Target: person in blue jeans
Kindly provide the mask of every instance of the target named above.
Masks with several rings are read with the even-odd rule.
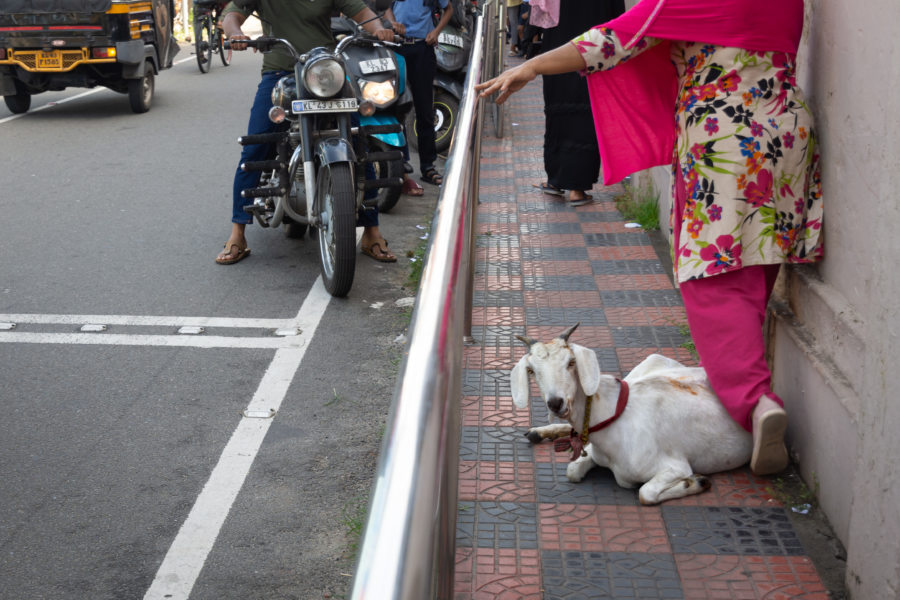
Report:
[[[394,32],[384,27],[362,0],[320,0],[315,2],[283,0],[242,0],[239,7],[232,1],[224,10],[223,29],[234,50],[244,50],[248,47],[241,41],[249,39],[240,28],[248,17],[255,12],[262,22],[264,35],[285,38],[302,54],[316,47],[334,45],[330,23],[331,14],[338,11],[351,16],[357,22],[370,21],[363,25],[365,29],[382,40],[393,40]],[[280,78],[293,72],[294,59],[283,49],[277,48],[263,57],[262,75],[250,113],[248,135],[273,132],[283,128],[269,121],[268,112],[271,106],[271,90]],[[238,165],[234,177],[232,205],[232,230],[224,248],[215,259],[218,264],[234,264],[250,254],[245,237],[245,226],[252,222],[252,216],[242,209],[249,202],[240,196],[242,190],[258,186],[261,174],[257,171],[243,172]],[[378,226],[378,214],[376,209],[360,211],[357,224],[365,229],[360,243],[364,253],[382,262],[396,262],[396,257],[389,250]],[[268,159],[272,151],[271,144],[244,145],[239,163]]]
[[[397,33],[406,37],[407,41],[394,51],[404,57],[407,63],[407,77],[412,95],[416,117],[421,180],[433,185],[442,185],[443,177],[434,167],[437,156],[434,127],[434,93],[433,88],[437,65],[434,48],[437,44],[439,35],[453,14],[453,8],[449,0],[402,0],[393,4],[384,15]],[[433,21],[435,10],[441,10],[441,16],[436,26]]]

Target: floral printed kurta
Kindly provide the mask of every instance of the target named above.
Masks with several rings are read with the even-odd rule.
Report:
[[[794,57],[782,52],[759,52],[697,43],[671,41],[669,53],[678,73],[678,96],[674,112],[677,136],[673,157],[672,220],[676,273],[679,281],[710,276],[752,265],[815,261],[822,257],[822,195],[818,153],[811,115],[796,84]],[[573,40],[585,60],[587,72],[610,69],[663,40],[646,37],[627,51],[613,30],[597,27]],[[676,205],[685,208],[677,215]],[[683,186],[680,203],[678,186]]]

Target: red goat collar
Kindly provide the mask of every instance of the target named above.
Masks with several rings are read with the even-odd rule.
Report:
[[[572,453],[571,462],[580,456],[587,456],[585,449],[590,433],[598,431],[607,427],[620,417],[627,405],[629,394],[629,388],[627,382],[617,378],[615,379],[621,384],[615,412],[610,418],[589,427],[591,407],[592,403],[588,397],[585,404],[585,412],[581,436],[573,427],[568,438],[561,438],[555,442],[555,451],[562,452],[571,449]]]

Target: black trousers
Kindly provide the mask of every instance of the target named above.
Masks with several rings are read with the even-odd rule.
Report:
[[[436,59],[434,47],[427,45],[424,40],[411,44],[405,44],[393,49],[399,54],[403,56],[406,61],[407,80],[411,90],[416,115],[420,169],[423,174],[434,165],[437,155],[435,143],[434,118],[434,79],[436,72]]]

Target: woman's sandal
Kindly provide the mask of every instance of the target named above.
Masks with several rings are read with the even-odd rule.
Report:
[[[397,261],[397,257],[388,250],[388,241],[384,239],[379,241],[374,242],[368,246],[361,246],[362,253],[380,262],[392,263]],[[384,244],[383,248],[381,242],[385,243]]]
[[[413,196],[424,196],[424,189],[416,182],[410,178],[405,178],[402,188],[402,193],[406,195]]]
[[[216,263],[225,265],[237,263],[250,255],[251,250],[247,247],[246,242],[231,242],[230,240],[225,243],[223,252],[220,253],[215,260]]]
[[[543,193],[551,195],[561,196],[564,194],[564,190],[546,182],[543,182],[539,184],[533,184],[533,187],[537,188]]]
[[[432,167],[426,170],[422,175],[421,180],[432,185],[440,186],[443,182],[443,176],[439,173]]]

